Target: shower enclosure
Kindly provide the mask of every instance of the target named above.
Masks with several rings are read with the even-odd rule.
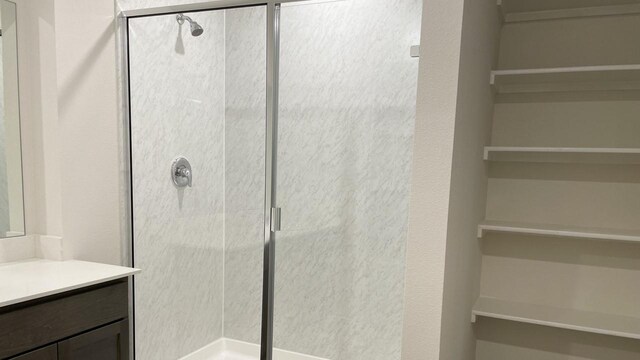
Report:
[[[126,133],[129,147],[132,232],[129,256],[133,265],[144,270],[134,283],[135,357],[140,360],[211,359],[263,359],[399,360],[402,332],[404,265],[418,64],[410,49],[419,44],[422,0],[253,1],[225,0],[192,4],[152,1],[157,8],[140,7],[145,1],[120,0]]]

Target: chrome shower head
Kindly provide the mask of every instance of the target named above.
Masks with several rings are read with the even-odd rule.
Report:
[[[191,21],[190,24],[191,34],[196,37],[202,35],[204,31],[202,27],[196,22],[195,21]]]
[[[178,14],[176,17],[177,22],[181,25],[186,21],[188,21],[190,25],[190,31],[192,35],[192,36],[196,37],[202,35],[204,31],[202,27],[195,21],[193,20],[189,17],[182,14]]]

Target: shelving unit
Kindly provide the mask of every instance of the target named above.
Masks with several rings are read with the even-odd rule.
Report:
[[[490,221],[485,221],[478,225],[478,238],[481,238],[488,232],[510,233],[517,234],[527,234],[544,236],[576,238],[632,242],[640,242],[640,230],[626,230],[599,228],[575,227],[547,224],[533,224],[512,222]]]
[[[617,65],[570,67],[556,68],[497,70],[491,72],[490,83],[498,93],[503,94],[553,92],[606,91],[621,91],[640,90],[640,65],[636,64]]]
[[[627,1],[617,1],[613,0],[607,5],[602,7],[600,2],[584,1],[580,8],[573,7],[571,2],[558,0],[554,8],[539,8],[513,11],[506,6],[502,0],[498,0],[498,4],[505,23],[564,19],[584,17],[610,16],[634,14],[640,13],[640,4]]]
[[[583,148],[561,147],[519,147],[497,146],[486,146],[484,152],[484,160],[489,161],[513,161],[536,162],[584,162],[607,163],[640,164],[640,148]]]
[[[475,358],[479,360],[539,358],[544,351],[549,358],[565,359],[591,356],[573,345],[582,339],[590,339],[592,350],[601,358],[640,359],[640,307],[636,306],[640,295],[637,279],[640,273],[640,182],[636,171],[640,163],[640,138],[634,136],[640,129],[640,57],[636,34],[640,33],[640,0],[497,0],[501,16],[492,19],[500,35],[493,59],[494,70],[488,72],[493,112],[491,120],[479,113],[478,118],[489,133],[481,156],[486,163],[486,202],[483,207],[485,220],[477,224],[477,239],[469,239],[480,255],[480,296],[468,311],[474,323],[481,317],[507,321],[477,321],[476,331],[492,335],[480,339]],[[512,335],[525,340],[516,347],[510,341]],[[629,347],[629,352],[621,355],[619,343]],[[595,334],[587,337],[574,331]],[[529,324],[515,327],[510,322]],[[556,345],[549,346],[551,336]]]
[[[519,322],[578,331],[635,339],[640,339],[640,319],[633,317],[554,307],[532,304],[520,303],[501,300],[491,298],[481,297],[477,301],[472,310],[472,322],[476,322],[478,317],[485,317]]]

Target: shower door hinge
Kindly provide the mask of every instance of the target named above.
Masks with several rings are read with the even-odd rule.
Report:
[[[419,58],[420,56],[420,45],[413,45],[415,46],[411,46],[410,51],[410,56],[414,58]]]
[[[281,208],[271,208],[271,230],[272,232],[276,232],[281,230]]]

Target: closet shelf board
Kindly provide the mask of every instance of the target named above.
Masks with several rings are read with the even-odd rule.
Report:
[[[527,234],[545,236],[590,239],[599,240],[606,240],[630,242],[640,242],[640,230],[625,230],[601,228],[595,228],[555,225],[551,224],[537,224],[487,220],[478,225],[478,238],[482,238],[486,232],[496,232],[522,234]]]
[[[592,66],[549,68],[527,69],[497,70],[492,71],[490,75],[490,83],[498,93],[504,94],[558,92],[608,91],[631,91],[640,89],[640,64],[631,64],[627,65],[614,65]]]
[[[504,0],[498,0],[497,3],[505,23],[568,19],[573,18],[598,17],[609,16],[618,16],[636,14],[640,13],[640,3],[621,1],[617,3],[614,1],[607,5],[603,6],[598,3],[591,4],[587,1],[580,2],[581,7],[576,7],[574,2],[558,0],[553,8],[547,8],[523,9],[515,10],[509,6],[514,1]]]
[[[472,322],[476,322],[478,317],[485,317],[532,324],[557,328],[635,339],[640,340],[640,318],[620,315],[547,306],[514,302],[485,297],[480,297],[474,306],[472,312]]]

